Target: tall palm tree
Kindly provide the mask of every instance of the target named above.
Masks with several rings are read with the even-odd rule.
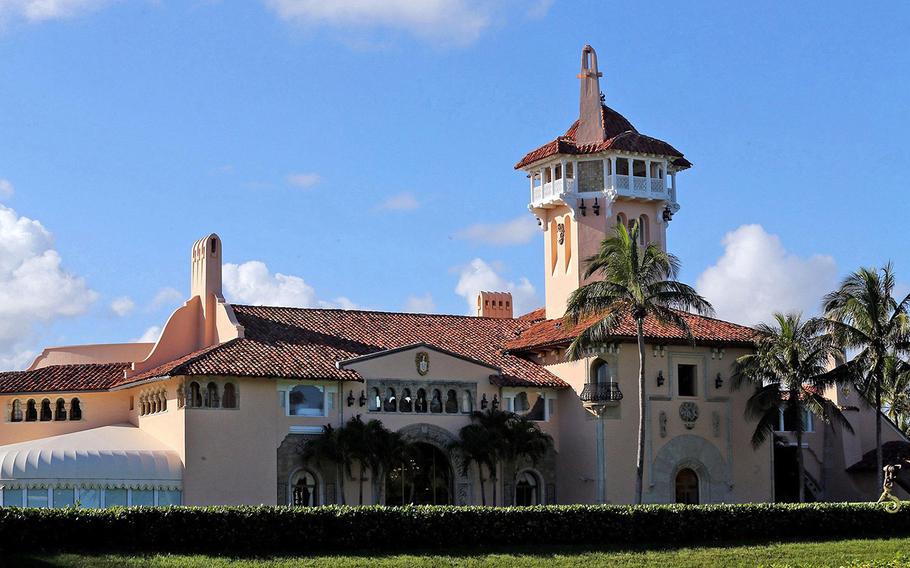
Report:
[[[483,469],[485,465],[492,476],[495,467],[494,448],[494,443],[487,429],[477,421],[460,428],[458,439],[449,444],[449,450],[461,452],[462,457],[461,474],[466,476],[472,463],[476,463],[479,477],[482,505],[486,506],[485,480]]]
[[[712,306],[691,287],[676,280],[680,265],[678,258],[652,243],[644,247],[638,245],[639,224],[636,220],[630,232],[619,223],[613,235],[602,242],[598,252],[586,260],[585,278],[598,277],[598,279],[574,291],[567,302],[566,320],[572,326],[596,318],[596,322],[582,330],[567,350],[567,360],[582,359],[592,349],[604,346],[613,340],[611,335],[623,318],[631,316],[635,322],[639,356],[639,412],[638,445],[636,464],[636,503],[642,503],[642,493],[645,428],[645,370],[644,323],[647,316],[660,322],[675,325],[691,338],[692,334],[680,311],[694,311],[700,314],[713,314]]]
[[[910,434],[910,363],[892,353],[886,360],[883,369],[883,385],[882,396],[883,404],[887,409],[886,414],[903,433]]]
[[[472,413],[472,420],[482,427],[489,443],[489,456],[491,461],[490,476],[492,487],[492,503],[494,507],[497,503],[499,465],[508,453],[508,436],[509,422],[513,419],[514,413],[491,408],[486,411],[476,411]]]
[[[353,461],[358,463],[358,482],[359,496],[358,501],[359,505],[363,505],[364,483],[364,474],[370,461],[372,451],[370,433],[376,429],[376,425],[368,426],[358,414],[350,419],[339,432],[342,447],[349,459],[345,472],[352,477]],[[371,420],[371,423],[379,421]]]
[[[341,430],[333,428],[330,424],[326,424],[319,435],[302,443],[298,451],[305,462],[312,462],[320,465],[326,461],[335,465],[339,484],[339,489],[341,496],[341,505],[345,504],[345,487],[344,482],[345,472],[350,473],[352,460],[344,439],[341,434]]]
[[[537,464],[553,446],[553,440],[550,435],[542,431],[538,424],[524,416],[512,414],[506,425],[504,436],[506,442],[503,446],[503,456],[506,462],[513,466],[518,460],[524,458],[529,459],[533,465]]]
[[[369,451],[366,457],[368,466],[371,472],[371,477],[377,480],[385,473],[391,471],[394,467],[407,461],[413,454],[413,445],[399,432],[390,430],[383,425],[381,421],[375,419],[369,421],[366,425],[366,435]],[[378,495],[373,499],[378,502]]]
[[[826,322],[832,335],[844,350],[858,351],[854,357],[836,372],[852,380],[866,400],[876,408],[876,454],[878,485],[882,485],[883,467],[881,436],[884,379],[885,367],[891,354],[906,354],[909,346],[910,318],[908,314],[910,294],[899,301],[894,298],[895,279],[892,265],[889,261],[882,269],[862,268],[846,277],[838,289],[826,295],[823,301]]]
[[[805,476],[802,443],[807,424],[804,418],[809,412],[825,422],[835,421],[851,432],[852,428],[837,405],[824,396],[825,389],[835,384],[834,376],[827,372],[829,363],[840,353],[830,336],[823,333],[825,322],[820,319],[802,320],[799,313],[774,313],[772,326],[764,323],[756,326],[758,333],[756,352],[738,357],[734,365],[733,388],[739,388],[747,382],[755,386],[755,391],[747,401],[746,415],[758,421],[751,440],[753,447],[759,447],[778,429],[781,413],[795,434],[798,478],[799,502],[805,502]]]

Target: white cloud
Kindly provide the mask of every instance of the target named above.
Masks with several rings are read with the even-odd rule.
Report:
[[[14,193],[14,187],[11,182],[5,179],[0,178],[0,198],[7,198],[11,197]]]
[[[297,173],[286,175],[286,182],[290,185],[300,188],[309,189],[317,184],[321,181],[321,177],[318,173],[309,172],[307,173]]]
[[[507,291],[512,293],[514,315],[517,316],[540,307],[539,301],[535,288],[526,277],[521,277],[518,282],[508,281],[501,275],[502,270],[500,266],[488,263],[478,257],[466,265],[456,268],[459,278],[455,289],[456,293],[465,299],[467,307],[467,313],[473,316],[476,312],[476,306],[477,296],[480,291]]]
[[[476,0],[266,0],[266,5],[282,19],[304,27],[325,26],[340,28],[345,30],[358,29],[364,30],[377,29],[403,30],[421,39],[440,44],[466,45],[474,42],[491,23],[492,7],[490,3]]]
[[[21,362],[33,354],[29,349],[34,338],[39,324],[51,322],[55,319],[80,315],[97,299],[97,293],[88,288],[84,280],[64,270],[61,266],[61,257],[53,247],[52,235],[43,227],[39,221],[20,216],[13,210],[0,205],[0,363]]]
[[[37,22],[49,20],[75,17],[87,12],[97,9],[110,2],[110,0],[0,0],[0,18],[11,16],[22,18],[31,22]]]
[[[172,287],[166,287],[159,290],[154,297],[147,311],[156,311],[163,307],[176,307],[185,299],[184,294]]]
[[[130,297],[125,296],[115,298],[111,303],[110,306],[111,311],[119,317],[123,317],[129,315],[135,307],[135,303]]]
[[[346,297],[338,297],[333,300],[319,300],[314,289],[299,276],[271,273],[266,264],[261,261],[248,261],[242,264],[227,263],[223,265],[223,283],[227,299],[232,302],[255,305],[265,305],[289,307],[311,307],[355,309],[357,305]]]
[[[420,204],[416,198],[410,192],[403,192],[390,197],[381,203],[378,208],[383,210],[404,211],[414,210],[419,208]]]
[[[539,233],[539,229],[535,220],[528,216],[522,216],[512,220],[497,224],[478,224],[472,225],[456,233],[456,238],[469,240],[481,244],[504,245],[518,245],[527,243],[533,239],[535,235]]]
[[[162,327],[157,325],[153,325],[145,330],[142,336],[134,340],[134,342],[139,343],[156,343],[162,332]]]
[[[761,225],[744,225],[725,235],[722,242],[725,250],[720,259],[699,276],[696,286],[699,292],[712,302],[719,317],[748,325],[769,321],[775,311],[801,311],[808,315],[817,313],[823,295],[836,287],[836,263],[830,255],[815,255],[805,258],[797,256],[785,250],[778,236],[767,233]]]
[[[429,292],[421,296],[410,296],[406,299],[404,311],[415,313],[431,313],[435,312],[436,306],[432,296]]]

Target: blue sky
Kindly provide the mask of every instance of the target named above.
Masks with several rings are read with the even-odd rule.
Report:
[[[579,53],[586,42],[598,50],[605,99],[643,132],[674,143],[696,166],[679,176],[681,211],[670,226],[669,246],[684,262],[683,279],[699,286],[727,318],[751,323],[778,308],[815,309],[818,296],[857,266],[894,260],[901,282],[910,282],[910,260],[899,215],[908,205],[910,53],[906,45],[910,8],[906,3],[667,3],[506,0],[351,1],[0,0],[0,322],[0,364],[18,366],[43,345],[134,340],[164,320],[187,292],[189,248],[197,237],[217,231],[225,244],[229,300],[465,313],[468,298],[478,286],[511,288],[520,307],[538,305],[543,294],[542,242],[527,213],[527,180],[511,168],[523,154],[564,131],[577,116]]]

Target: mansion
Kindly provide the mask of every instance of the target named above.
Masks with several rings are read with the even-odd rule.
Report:
[[[677,178],[693,165],[673,145],[639,132],[629,120],[604,103],[595,51],[586,45],[581,57],[579,118],[567,131],[524,156],[515,167],[528,179],[529,210],[541,227],[546,305],[527,314],[514,313],[509,292],[479,292],[476,316],[466,316],[230,304],[222,295],[223,241],[213,233],[192,245],[189,298],[169,317],[157,342],[47,347],[26,370],[0,372],[0,497],[4,506],[225,505],[316,505],[357,502],[359,480],[367,503],[481,504],[481,480],[451,445],[476,410],[501,409],[528,416],[553,438],[553,448],[541,460],[502,464],[495,480],[496,505],[631,503],[635,499],[639,361],[634,322],[628,317],[615,328],[612,341],[583,359],[567,362],[565,350],[579,331],[563,321],[567,298],[586,282],[584,262],[618,223],[641,225],[640,244],[667,247],[667,230],[680,209]],[[646,357],[644,502],[762,502],[791,499],[796,494],[795,444],[783,416],[774,439],[755,449],[750,440],[757,424],[745,415],[751,388],[731,389],[731,372],[736,359],[754,348],[754,329],[706,317],[684,313],[695,342],[680,329],[651,320],[645,322]],[[814,500],[874,500],[879,495],[874,468],[875,412],[851,389],[836,388],[826,394],[843,409],[855,432],[812,421],[804,438],[807,495]],[[413,465],[377,476],[352,468],[358,479],[341,480],[334,464],[304,461],[300,447],[329,424],[337,428],[359,414],[400,432],[420,449]],[[907,444],[906,438],[885,418],[882,437],[887,446]],[[907,485],[895,490],[905,499]]]

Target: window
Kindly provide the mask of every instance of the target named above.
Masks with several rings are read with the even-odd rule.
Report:
[[[797,415],[795,409],[788,408],[779,410],[779,419],[777,432],[794,432],[797,428]],[[807,410],[803,410],[803,432],[814,432],[814,416]]]
[[[70,417],[69,417],[71,421],[78,421],[82,419],[81,401],[77,398],[72,398],[70,405]]]
[[[626,218],[624,214],[620,212],[617,216],[616,221],[617,225],[621,226],[625,226],[626,224]]]
[[[473,405],[471,392],[466,390],[462,392],[462,397],[461,412],[463,413],[470,414],[473,410]]]
[[[430,403],[430,413],[442,413],[442,397],[440,389],[433,389],[432,399]]]
[[[49,505],[48,490],[45,488],[28,488],[26,495],[26,507],[48,507]]]
[[[24,492],[22,489],[13,489],[7,488],[2,490],[3,494],[3,506],[12,506],[21,507],[23,506]]]
[[[536,475],[531,472],[526,470],[519,474],[516,484],[515,491],[515,506],[531,506],[541,504],[540,493],[540,484]]]
[[[599,384],[605,384],[613,382],[613,378],[609,364],[610,363],[598,358],[592,366],[592,378],[594,383]]]
[[[641,215],[639,218],[639,244],[642,246],[646,246],[650,243],[649,222],[647,215]]]
[[[27,401],[26,413],[25,416],[25,421],[32,422],[37,420],[37,411],[36,404],[35,400],[31,399]]]
[[[690,364],[678,364],[677,370],[678,396],[692,397],[697,396],[696,384],[697,366]]]
[[[13,401],[11,410],[10,421],[13,422],[21,422],[23,419],[23,415],[21,403],[18,399]]]
[[[410,389],[406,388],[402,390],[401,398],[399,402],[399,412],[411,412],[413,408],[413,401]]]
[[[57,399],[55,404],[54,419],[56,421],[65,421],[67,417],[66,407],[64,399],[61,398]]]
[[[71,507],[75,505],[75,492],[73,488],[55,488],[53,491],[53,507],[58,508]]]
[[[699,482],[697,474],[693,470],[688,468],[683,468],[677,474],[675,482],[676,503],[687,504],[699,504]]]
[[[78,501],[80,507],[96,509],[101,507],[101,495],[102,491],[100,489],[90,488],[80,488],[79,491]]]
[[[158,506],[179,506],[181,503],[181,492],[178,490],[158,490]]]
[[[224,386],[224,390],[222,402],[222,408],[237,408],[236,388],[233,383],[226,383]]]
[[[511,411],[520,414],[524,414],[530,409],[530,405],[528,400],[528,396],[526,392],[520,392],[516,394],[513,400]]]
[[[40,421],[52,421],[52,415],[51,404],[49,399],[43,399],[41,403],[40,414]]]
[[[209,382],[206,388],[204,403],[205,407],[210,408],[216,408],[219,406],[218,389],[216,382]]]
[[[290,391],[288,396],[289,402],[288,409],[289,415],[300,416],[324,416],[325,400],[324,387],[313,385],[297,385]]]
[[[292,505],[296,507],[309,507],[318,505],[318,484],[315,476],[310,471],[301,471],[295,475],[296,479],[292,483]]]
[[[445,405],[445,413],[457,413],[459,410],[457,395],[456,391],[453,389],[448,390]]]
[[[419,413],[426,413],[428,408],[427,406],[426,393],[425,389],[421,388],[417,390],[417,396],[415,406],[415,411]]]
[[[128,504],[128,489],[105,489],[104,494],[104,499],[105,507],[113,507],[117,506],[126,507]]]
[[[133,489],[131,492],[131,506],[154,506],[154,490],[143,490]]]
[[[395,412],[397,409],[397,402],[396,393],[393,388],[390,387],[386,389],[386,394],[384,403],[383,410],[387,412]]]
[[[201,388],[198,382],[194,381],[190,383],[190,394],[188,404],[189,407],[194,408],[202,408],[202,399]]]
[[[369,410],[376,411],[380,410],[382,403],[381,397],[379,389],[374,387],[371,392],[371,398]]]

